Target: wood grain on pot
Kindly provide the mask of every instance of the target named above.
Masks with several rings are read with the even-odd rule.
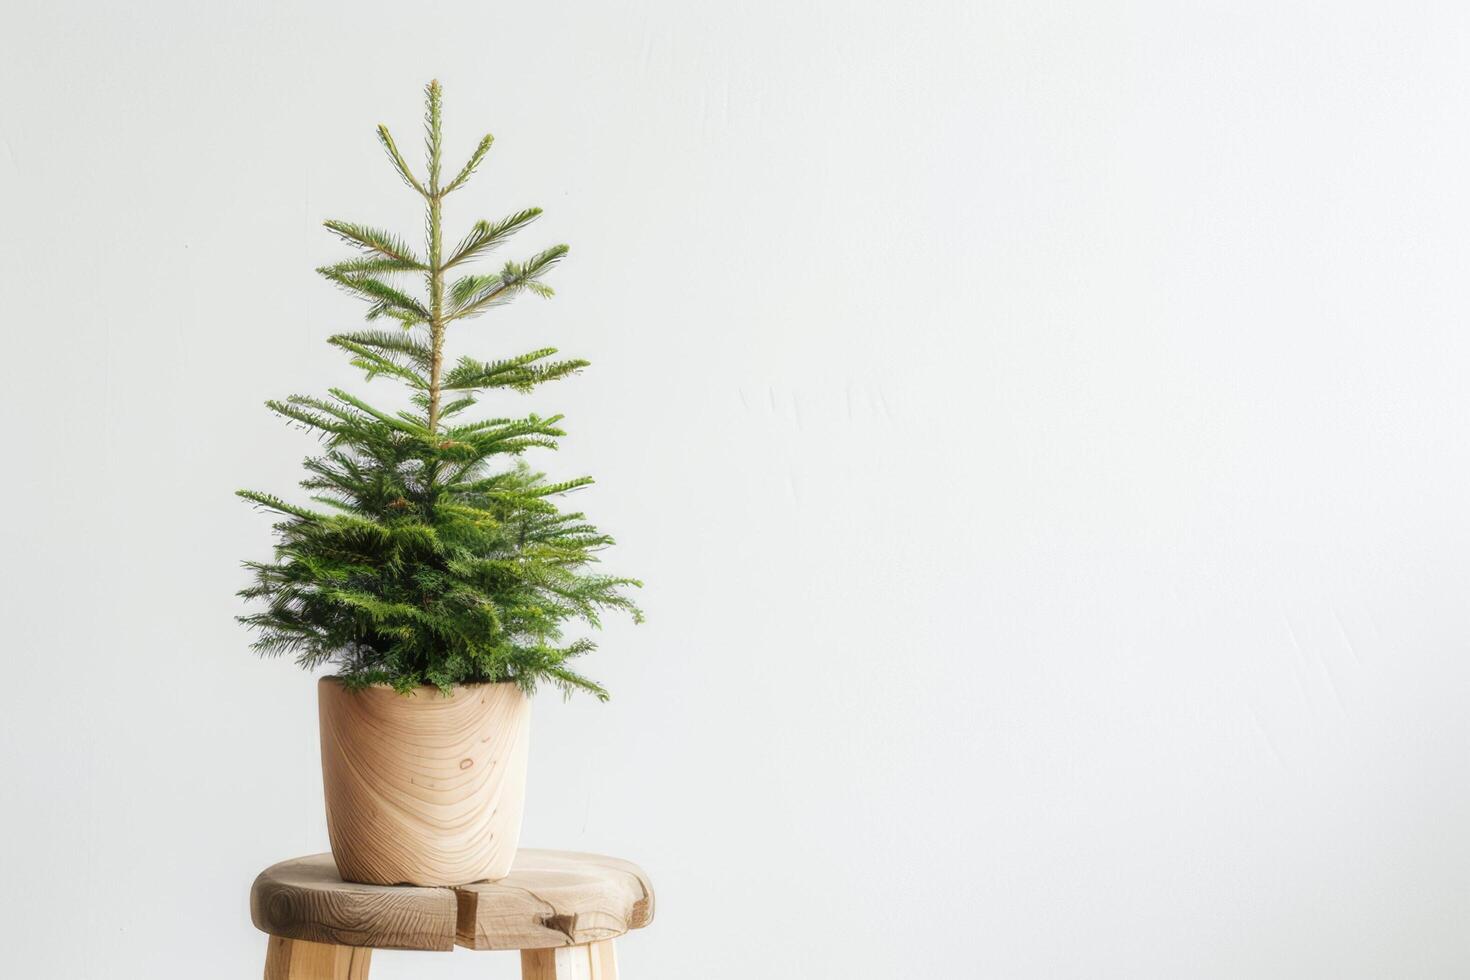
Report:
[[[530,700],[513,684],[461,685],[448,696],[426,687],[404,696],[383,685],[350,691],[334,678],[323,678],[318,685],[324,786],[329,834],[337,868],[343,880],[371,884],[456,885],[505,877],[515,856],[523,808],[529,736]]]

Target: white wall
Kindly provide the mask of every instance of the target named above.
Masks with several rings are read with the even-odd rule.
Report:
[[[32,978],[254,978],[265,949],[245,910],[249,881],[267,862],[324,848],[312,683],[288,662],[256,662],[233,619],[240,559],[266,554],[269,522],[230,496],[240,485],[289,492],[310,442],[268,417],[261,400],[353,379],[323,339],[359,314],[310,271],[339,252],[317,223],[334,216],[417,229],[419,219],[373,143],[379,120],[415,149],[421,84],[445,81],[450,147],[463,154],[487,127],[500,140],[481,179],[452,202],[455,226],[535,203],[548,213],[525,245],[572,242],[555,301],[497,312],[460,339],[487,357],[550,341],[595,369],[523,406],[567,413],[573,435],[552,469],[601,480],[579,503],[622,540],[610,565],[646,577],[647,626],[610,628],[591,670],[615,691],[611,705],[538,699],[527,844],[611,851],[642,862],[660,887],[659,921],[621,944],[626,978],[1441,978],[1470,975],[1470,639],[1470,399],[1463,376],[1470,359],[1470,14],[1462,4],[831,2],[501,4],[94,3],[11,4],[0,19],[0,243],[5,419],[0,976]],[[514,976],[512,956],[381,954],[378,979]]]

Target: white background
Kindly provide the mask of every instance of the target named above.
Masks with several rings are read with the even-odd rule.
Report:
[[[268,554],[268,520],[231,496],[237,486],[291,493],[310,440],[269,417],[263,399],[359,380],[323,340],[361,312],[310,271],[343,253],[318,224],[330,216],[419,231],[420,217],[372,138],[382,120],[416,156],[422,83],[440,76],[455,160],[487,129],[499,139],[480,178],[448,202],[451,233],[533,203],[548,212],[510,253],[571,242],[552,303],[525,300],[462,329],[456,349],[491,358],[551,342],[594,368],[511,407],[567,414],[571,435],[550,471],[600,479],[577,503],[620,539],[608,567],[646,578],[647,626],[613,626],[586,668],[615,692],[611,704],[538,698],[525,844],[606,851],[642,862],[659,887],[657,923],[620,943],[625,978],[1442,978],[1470,976],[1470,512],[1470,329],[1470,13],[1462,4],[897,2],[359,3],[18,3],[0,19],[0,302],[5,330],[0,835],[0,975],[18,978],[256,978],[266,942],[248,923],[247,888],[266,863],[324,848],[313,682],[288,662],[256,661],[234,616],[241,559]],[[513,977],[514,956],[381,953],[376,978]]]

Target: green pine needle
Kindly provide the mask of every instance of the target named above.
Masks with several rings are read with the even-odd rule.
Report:
[[[582,359],[552,360],[552,346],[492,361],[460,356],[449,366],[445,341],[449,325],[503,305],[523,291],[549,297],[553,290],[541,279],[568,251],[561,244],[489,273],[465,273],[446,286],[446,271],[483,258],[542,214],[536,207],[475,226],[445,259],[442,238],[442,197],[468,183],[494,142],[486,135],[455,178],[442,187],[442,90],[436,81],[425,90],[426,180],[413,174],[385,126],[377,134],[399,176],[426,200],[426,258],[391,231],[333,220],[325,226],[358,254],[318,270],[330,282],[367,302],[366,318],[395,320],[399,327],[338,333],[329,338],[369,379],[384,377],[400,382],[413,411],[382,409],[339,387],[321,398],[299,395],[266,403],[277,416],[319,435],[321,454],[306,459],[302,487],[321,512],[257,491],[238,491],[241,497],[276,516],[274,559],[244,563],[252,579],[238,594],[255,606],[239,620],[256,633],[252,647],[264,656],[290,655],[308,669],[330,663],[351,687],[382,683],[404,692],[427,683],[444,689],[466,682],[514,682],[529,692],[541,684],[607,699],[606,689],[566,664],[596,648],[589,638],[563,635],[576,622],[595,629],[609,610],[642,619],[630,595],[638,580],[590,572],[611,540],[577,512],[561,512],[555,500],[591,484],[591,477],[553,483],[518,460],[527,451],[556,448],[562,416],[495,417],[461,422],[479,398],[505,391],[528,392],[587,367]],[[404,273],[424,275],[423,299],[380,277]]]
[[[446,194],[462,186],[476,170],[491,147],[494,140],[493,135],[487,134],[482,139],[471,157],[453,181],[442,190]]]

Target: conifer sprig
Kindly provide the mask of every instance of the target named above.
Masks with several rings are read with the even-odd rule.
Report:
[[[568,251],[559,244],[492,273],[466,273],[446,285],[447,271],[483,258],[541,216],[540,208],[524,209],[495,222],[481,221],[444,257],[442,201],[472,178],[494,142],[487,134],[452,180],[442,185],[442,90],[432,81],[425,96],[425,177],[416,176],[384,125],[377,134],[398,176],[425,200],[424,253],[389,231],[341,220],[324,224],[358,254],[318,270],[324,278],[367,303],[366,319],[390,318],[400,328],[352,330],[329,338],[369,380],[386,376],[404,385],[410,410],[389,410],[338,387],[320,398],[300,395],[266,403],[280,418],[319,434],[324,451],[305,461],[304,487],[317,507],[300,506],[271,494],[242,490],[238,495],[277,517],[274,560],[245,563],[254,580],[240,595],[258,606],[240,620],[258,633],[252,647],[264,655],[292,655],[306,668],[331,663],[350,685],[388,683],[403,692],[427,683],[446,690],[458,683],[512,681],[529,691],[542,682],[607,698],[602,687],[567,664],[596,647],[589,638],[564,635],[572,622],[596,627],[609,609],[642,619],[628,593],[639,581],[588,571],[612,540],[587,522],[582,512],[561,512],[554,499],[591,484],[590,477],[551,483],[519,458],[530,448],[556,449],[561,415],[459,420],[482,396],[502,390],[525,393],[587,367],[581,359],[555,360],[552,346],[487,362],[463,354],[449,367],[445,339],[450,325],[507,303],[522,292],[552,295],[542,278]],[[383,277],[403,273],[423,275],[422,296]]]

